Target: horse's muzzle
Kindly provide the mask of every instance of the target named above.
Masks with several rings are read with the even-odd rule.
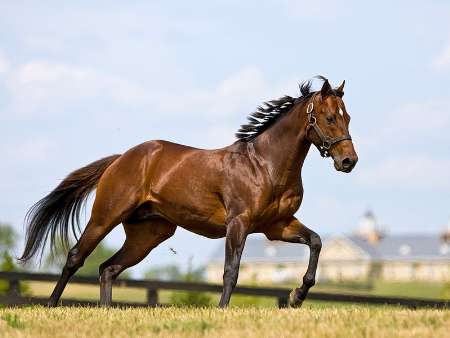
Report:
[[[355,156],[353,157],[346,157],[343,159],[335,159],[334,161],[334,165],[336,170],[341,171],[347,173],[351,172],[355,166],[358,160],[359,159]]]

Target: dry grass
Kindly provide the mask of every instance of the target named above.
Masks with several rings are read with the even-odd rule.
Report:
[[[213,308],[196,309],[192,308],[120,309],[85,308],[61,308],[49,309],[42,307],[32,307],[19,309],[5,308],[0,310],[0,332],[2,337],[173,337],[277,337],[441,337],[447,337],[450,330],[450,310],[410,310],[392,307],[374,307],[356,306],[319,308],[307,306],[302,309],[235,308],[224,310]]]

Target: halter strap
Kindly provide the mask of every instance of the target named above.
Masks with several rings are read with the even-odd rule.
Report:
[[[329,151],[332,146],[342,141],[347,140],[353,140],[347,130],[346,134],[333,138],[330,137],[324,134],[319,126],[318,126],[316,118],[313,113],[314,113],[314,104],[311,100],[307,107],[308,122],[307,131],[307,135],[312,128],[321,140],[322,144],[317,147],[322,157],[330,157],[330,153]]]

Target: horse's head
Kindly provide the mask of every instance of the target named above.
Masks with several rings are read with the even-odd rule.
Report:
[[[308,103],[307,107],[308,125],[307,135],[309,139],[319,150],[323,157],[327,157],[332,156],[336,170],[348,173],[353,169],[358,160],[349,132],[349,127],[350,117],[345,107],[343,100],[345,80],[338,88],[333,89],[327,79],[321,77],[324,82],[322,88],[312,96]]]

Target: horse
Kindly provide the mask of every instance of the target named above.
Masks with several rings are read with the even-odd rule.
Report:
[[[154,248],[174,234],[177,226],[209,238],[225,238],[225,256],[222,293],[219,304],[222,308],[228,306],[232,292],[237,282],[241,257],[248,234],[262,233],[270,240],[306,244],[310,251],[309,263],[301,285],[290,292],[288,304],[293,307],[301,306],[315,280],[317,266],[322,244],[320,236],[295,217],[303,198],[301,172],[304,161],[312,144],[317,148],[322,156],[333,158],[335,170],[347,173],[351,172],[358,160],[349,131],[350,117],[343,102],[345,80],[338,88],[333,88],[325,77],[317,76],[323,83],[320,90],[312,91],[312,80],[299,84],[301,96],[296,98],[288,96],[266,102],[248,117],[248,122],[239,129],[234,143],[221,149],[205,150],[161,140],[149,141],[136,146],[123,153],[103,158],[71,173],[52,191],[29,209],[26,218],[26,243],[20,260],[25,263],[38,253],[42,255],[49,236],[52,248],[61,240],[67,247],[70,233],[78,234],[80,211],[91,192],[97,189],[90,218],[75,246],[70,249],[59,279],[48,301],[48,306],[56,306],[67,283],[102,239],[115,227],[122,222],[126,236],[123,246],[99,267],[100,301],[101,306],[110,306],[112,301],[112,283],[122,271],[140,262]]]

